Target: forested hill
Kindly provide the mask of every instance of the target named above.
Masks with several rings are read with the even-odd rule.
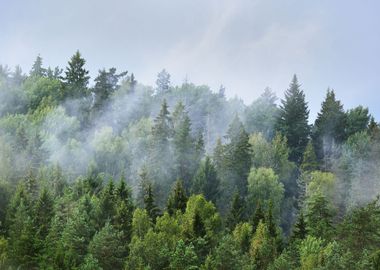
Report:
[[[91,87],[85,59],[76,51],[64,69],[45,67],[39,55],[27,76],[19,66],[12,70],[0,65],[0,269],[193,269],[380,269],[380,156],[380,127],[366,107],[360,106],[346,110],[332,89],[328,89],[315,122],[310,125],[307,98],[296,76],[291,78],[283,100],[278,101],[271,89],[265,89],[260,97],[247,107],[239,98],[226,99],[223,85],[216,93],[205,86],[198,86],[186,81],[180,87],[170,84],[170,74],[164,70],[158,73],[155,87],[142,85],[133,73],[112,68],[100,70]]]

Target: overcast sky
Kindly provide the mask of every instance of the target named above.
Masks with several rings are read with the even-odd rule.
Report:
[[[79,49],[87,61],[87,66],[93,77],[99,68],[114,67],[132,72],[141,83],[153,85],[159,71],[166,68],[172,76],[172,82],[180,84],[186,76],[189,81],[199,84],[207,84],[215,91],[223,84],[229,97],[239,96],[248,104],[260,95],[265,87],[270,87],[281,99],[294,73],[298,75],[314,118],[319,109],[328,87],[332,87],[347,109],[362,104],[369,107],[371,113],[380,121],[380,1],[374,0],[351,1],[261,0],[148,0],[102,0],[67,0],[63,1],[45,0],[0,0],[0,64],[8,64],[11,68],[20,63],[24,71],[28,72],[36,56],[41,54],[45,65],[64,67],[72,54]]]

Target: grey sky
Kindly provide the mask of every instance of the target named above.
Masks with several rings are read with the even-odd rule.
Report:
[[[28,1],[10,0],[0,0],[0,64],[21,65],[25,72],[29,70],[36,56],[40,53],[46,65],[64,67],[72,54],[79,48],[85,58],[93,77],[101,67],[108,68],[114,66],[119,69],[134,72],[140,82],[153,85],[157,74],[162,68],[166,68],[172,76],[174,83],[181,83],[185,77],[197,84],[209,84],[214,91],[223,83],[226,87],[228,96],[238,95],[247,103],[258,97],[267,85],[281,98],[295,72],[298,76],[311,108],[311,116],[315,118],[328,86],[335,89],[338,98],[342,100],[346,109],[361,104],[369,107],[371,112],[380,121],[380,15],[380,2],[376,0],[350,1],[240,0],[167,0],[131,1],[67,0],[63,1],[41,0]]]

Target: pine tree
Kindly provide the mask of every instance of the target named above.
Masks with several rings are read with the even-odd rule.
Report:
[[[204,194],[206,200],[212,201],[215,205],[219,195],[219,181],[215,167],[211,161],[210,157],[206,156],[206,158],[201,164],[194,178],[192,188],[192,193],[197,194]]]
[[[175,183],[171,193],[169,196],[167,204],[167,210],[169,214],[170,215],[171,215],[175,214],[177,210],[180,210],[183,214],[186,208],[186,204],[188,199],[186,193],[186,192],[183,186],[183,182],[181,180],[177,180]]]
[[[86,97],[88,94],[87,88],[89,81],[90,77],[88,75],[89,71],[84,68],[86,61],[81,55],[79,51],[75,51],[77,52],[73,55],[68,63],[68,66],[66,67],[65,76],[63,79],[65,86],[64,98],[79,98]]]
[[[164,68],[159,74],[158,72],[156,83],[156,94],[159,95],[163,95],[167,93],[168,93],[170,85],[170,75]]]
[[[125,244],[127,243],[121,241],[122,233],[116,230],[111,224],[107,222],[103,228],[99,232],[95,234],[92,240],[89,245],[88,249],[90,254],[98,261],[100,266],[104,269],[121,269],[123,266],[125,251]]]
[[[365,108],[361,106],[356,107],[356,108],[349,110],[346,114],[347,123],[346,127],[345,134],[347,138],[354,134],[358,132],[365,131],[368,127],[369,122],[371,117],[369,114],[368,108]]]
[[[318,115],[314,125],[314,129],[312,134],[314,145],[316,149],[316,153],[319,160],[326,159],[325,161],[331,158],[332,153],[334,145],[341,143],[344,139],[345,135],[346,117],[341,102],[335,98],[335,94],[333,90],[328,89],[326,97],[322,104],[321,112]],[[326,167],[327,165],[326,161],[325,163]]]
[[[94,109],[101,110],[104,105],[106,105],[110,97],[120,86],[118,83],[120,79],[125,76],[128,72],[122,72],[118,74],[116,72],[116,68],[111,68],[107,71],[104,69],[100,70],[98,75],[95,79],[95,85],[93,89],[93,93],[95,94]]]
[[[174,135],[173,139],[174,147],[174,153],[175,165],[176,177],[184,181],[185,190],[189,190],[191,184],[190,183],[192,177],[192,173],[194,166],[194,141],[191,135],[191,122],[189,117],[182,102],[179,102],[175,108],[173,115],[173,119]]]
[[[153,188],[151,183],[149,182],[146,187],[145,191],[144,200],[144,206],[152,222],[154,223],[159,214],[159,210],[155,203],[155,201],[153,193]]]
[[[308,141],[308,137],[310,133],[310,127],[308,124],[308,120],[309,112],[305,98],[304,92],[300,88],[296,75],[295,74],[288,90],[285,93],[285,99],[281,101],[279,117],[276,124],[276,129],[286,137],[290,151],[289,159],[299,164],[302,160],[302,155],[306,147]]]
[[[318,169],[318,164],[317,159],[312,142],[310,140],[307,145],[304,153],[302,162],[300,166],[301,171],[304,172],[310,172]]]
[[[244,218],[245,206],[244,201],[240,196],[239,192],[235,190],[235,192],[232,199],[231,207],[226,219],[226,223],[228,228],[232,231],[238,223],[240,223]]]
[[[294,224],[293,231],[291,238],[293,240],[301,240],[305,239],[308,233],[305,218],[303,213],[301,210],[301,213],[300,213],[296,223]]]
[[[51,219],[53,218],[54,212],[54,203],[53,199],[51,195],[45,187],[41,192],[41,193],[35,205],[34,210],[34,222],[37,232],[37,236],[42,243],[45,239],[49,231],[50,227]]]
[[[46,68],[45,70],[42,66],[42,59],[39,54],[33,64],[32,68],[30,72],[30,76],[33,77],[42,77],[46,75]]]
[[[242,123],[236,114],[232,122],[229,126],[226,137],[230,141],[226,146],[225,153],[227,172],[226,176],[239,191],[242,196],[245,196],[247,192],[247,186],[246,182],[247,178],[251,165],[251,158],[249,150],[250,147],[248,142],[249,138],[246,132]]]
[[[255,212],[252,218],[252,224],[254,231],[255,231],[257,227],[260,222],[265,222],[265,217],[261,204],[261,200],[257,201]]]
[[[275,238],[277,237],[277,230],[275,221],[273,215],[273,202],[270,200],[268,208],[268,212],[266,216],[265,220],[267,224],[269,236]]]
[[[107,221],[112,219],[114,218],[116,209],[115,208],[116,203],[115,194],[115,189],[114,184],[112,179],[110,179],[107,185],[101,192],[99,198],[99,205],[97,211],[97,223],[98,229],[104,226],[104,225]]]

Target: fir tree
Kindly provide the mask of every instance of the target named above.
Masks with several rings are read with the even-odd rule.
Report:
[[[244,216],[245,208],[244,200],[240,197],[239,191],[235,191],[235,192],[232,199],[231,207],[226,219],[227,227],[232,231],[235,227],[236,225],[242,221],[243,221]]]
[[[308,233],[305,218],[303,213],[302,210],[298,217],[297,222],[294,224],[293,231],[291,238],[293,240],[301,240],[305,239]]]
[[[167,210],[169,214],[170,215],[171,215],[175,214],[177,210],[180,210],[183,214],[186,208],[187,199],[188,199],[184,188],[181,180],[177,180],[175,183],[171,193],[169,196],[167,204]]]
[[[90,77],[88,75],[89,71],[84,68],[86,61],[81,55],[79,51],[75,51],[77,52],[73,55],[68,63],[68,66],[66,67],[65,76],[63,79],[65,86],[64,98],[80,98],[84,97],[88,95],[87,87],[89,82]]]
[[[156,86],[156,94],[158,95],[162,95],[168,93],[170,85],[170,74],[164,69],[157,75]]]
[[[255,212],[252,218],[252,224],[254,231],[255,231],[257,227],[260,222],[265,222],[265,217],[264,212],[261,205],[261,200],[257,201]]]
[[[331,157],[334,145],[341,143],[344,140],[345,134],[346,117],[341,102],[335,98],[335,94],[333,90],[328,89],[326,97],[322,104],[321,112],[318,115],[314,125],[314,129],[312,135],[314,144],[316,148],[316,153],[319,160],[325,159],[325,167],[327,166],[327,162]]]
[[[215,167],[211,161],[210,157],[206,156],[206,159],[201,164],[193,180],[192,193],[197,194],[204,194],[206,200],[212,201],[215,205],[219,195],[219,181]]]
[[[276,126],[278,131],[284,135],[287,139],[290,150],[289,159],[299,164],[302,160],[302,155],[306,147],[308,141],[308,137],[310,133],[310,127],[308,124],[308,120],[309,112],[305,98],[304,92],[300,88],[296,75],[295,74],[288,90],[285,93],[285,99],[281,101],[280,111]]]
[[[30,72],[30,76],[33,77],[42,77],[46,75],[46,69],[43,68],[42,63],[42,59],[39,54],[33,64],[32,68]]]
[[[304,172],[310,172],[318,169],[318,164],[316,156],[313,145],[311,141],[309,141],[307,145],[304,153],[302,162],[300,166],[301,171]]]
[[[154,223],[159,214],[159,210],[155,203],[155,201],[153,193],[153,188],[151,183],[148,183],[146,189],[145,188],[144,202],[144,206],[152,222]]]

